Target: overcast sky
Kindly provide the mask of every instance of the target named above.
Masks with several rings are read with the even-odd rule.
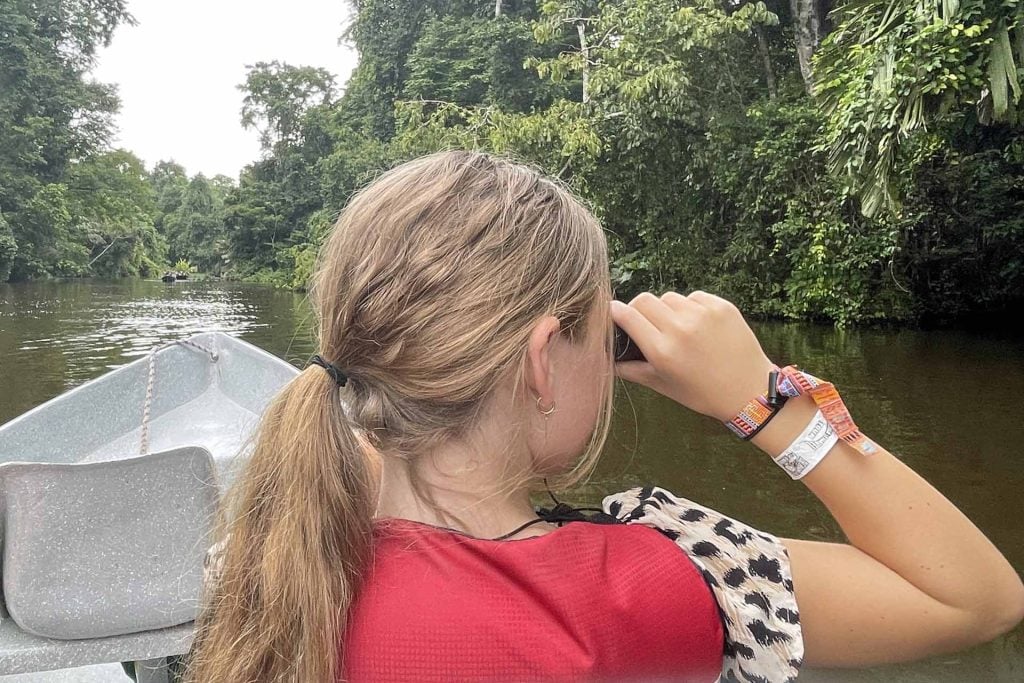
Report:
[[[201,172],[209,176],[221,173],[235,178],[241,168],[259,156],[257,132],[243,130],[238,122],[243,94],[234,87],[245,79],[245,65],[274,59],[292,64],[324,67],[335,74],[338,87],[344,83],[357,60],[350,46],[337,44],[349,15],[349,4],[341,0],[129,0],[128,6],[139,25],[119,27],[109,48],[101,51],[94,75],[100,81],[118,84],[122,107],[117,120],[119,131],[115,144],[135,152],[150,169],[157,160],[173,158],[191,174]]]

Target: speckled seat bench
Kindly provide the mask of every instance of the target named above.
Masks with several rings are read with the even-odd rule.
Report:
[[[216,501],[248,454],[246,446],[262,412],[281,388],[298,373],[294,367],[256,347],[216,331],[162,347],[144,357],[71,390],[0,427],[0,540],[2,544],[0,623],[0,675],[31,673],[33,682],[69,680],[62,675],[38,673],[94,664],[134,661],[140,682],[159,683],[167,679],[166,657],[188,652]]]
[[[2,560],[4,613],[0,628],[0,674],[56,669],[119,660],[150,660],[187,651],[201,591],[203,561],[211,536],[218,498],[213,461],[208,451],[198,447],[185,447],[128,459],[76,464],[32,463],[0,463],[0,517],[3,521]]]

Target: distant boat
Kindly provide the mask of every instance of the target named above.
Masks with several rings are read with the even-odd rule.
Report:
[[[162,276],[161,280],[166,283],[173,283],[178,279],[174,273],[166,273]]]
[[[187,280],[189,276],[188,273],[182,272],[177,272],[175,276],[177,280]]]
[[[8,610],[0,609],[0,675],[49,671],[110,662],[132,661],[160,671],[164,657],[188,651],[212,509],[248,454],[247,444],[267,404],[298,372],[293,366],[252,345],[217,331],[160,347],[147,356],[75,388],[0,426],[0,515],[3,593]],[[49,683],[72,680],[70,672],[31,675],[32,682]]]

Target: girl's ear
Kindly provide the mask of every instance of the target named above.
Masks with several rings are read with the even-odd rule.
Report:
[[[525,371],[526,381],[530,389],[543,405],[550,405],[554,400],[554,378],[551,357],[552,346],[560,333],[560,322],[553,316],[545,316],[536,323],[529,337]]]

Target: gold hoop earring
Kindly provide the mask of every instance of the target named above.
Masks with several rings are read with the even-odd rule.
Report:
[[[547,417],[554,413],[556,408],[556,404],[554,400],[552,402],[549,408],[545,409],[542,406],[542,397],[538,395],[537,400],[537,408],[540,413],[546,417]]]

